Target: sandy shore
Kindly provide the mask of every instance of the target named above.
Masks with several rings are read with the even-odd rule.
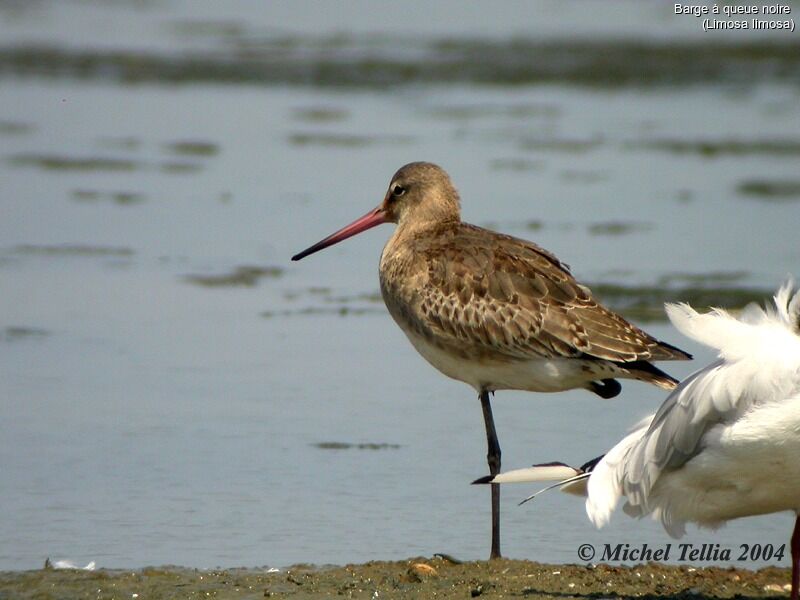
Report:
[[[175,567],[158,567],[132,571],[116,570],[79,571],[47,569],[0,573],[0,599],[69,599],[76,598],[141,600],[183,598],[249,599],[266,597],[299,599],[327,597],[362,598],[489,598],[514,597],[535,599],[572,598],[741,598],[788,597],[789,570],[771,567],[756,571],[712,567],[668,566],[655,563],[630,567],[601,565],[595,566],[551,565],[519,560],[478,561],[461,563],[438,557],[334,567],[299,565],[271,572],[267,568],[253,569],[200,570]]]

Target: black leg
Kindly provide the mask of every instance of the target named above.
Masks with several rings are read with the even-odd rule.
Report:
[[[487,460],[491,476],[499,473],[501,466],[501,452],[495,428],[488,391],[482,391],[480,397],[486,429],[488,451]],[[490,559],[500,558],[500,527],[499,510],[500,488],[499,484],[491,484],[492,518],[492,537]]]
[[[798,600],[800,583],[800,514],[798,514],[795,525],[791,541],[792,567],[792,581],[791,600]]]

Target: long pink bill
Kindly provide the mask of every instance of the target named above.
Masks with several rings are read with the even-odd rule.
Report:
[[[355,221],[292,257],[291,261],[297,261],[309,255],[319,251],[353,236],[383,223],[387,222],[385,214],[381,207],[377,207]]]

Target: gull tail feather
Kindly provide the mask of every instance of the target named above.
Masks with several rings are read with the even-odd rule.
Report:
[[[544,488],[527,497],[518,504],[521,505],[533,499],[543,493],[555,488],[560,487],[563,492],[585,496],[587,492],[587,485],[579,485],[587,480],[591,476],[591,472],[588,473],[580,473],[567,479],[559,481]]]

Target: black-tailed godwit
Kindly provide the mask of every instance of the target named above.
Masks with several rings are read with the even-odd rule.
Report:
[[[394,174],[382,203],[364,216],[291,258],[298,260],[377,225],[388,222],[398,224],[380,256],[380,289],[388,310],[420,354],[443,374],[471,385],[480,397],[487,435],[489,469],[492,474],[500,472],[501,456],[489,398],[490,391],[509,389],[549,393],[582,387],[606,399],[617,395],[622,388],[615,378],[637,379],[671,390],[678,382],[649,361],[690,359],[688,353],[654,338],[597,302],[588,288],[576,282],[567,266],[551,253],[530,242],[461,222],[459,195],[445,170],[429,162],[408,163]],[[499,514],[499,486],[492,485],[492,536],[491,557],[500,557]]]

